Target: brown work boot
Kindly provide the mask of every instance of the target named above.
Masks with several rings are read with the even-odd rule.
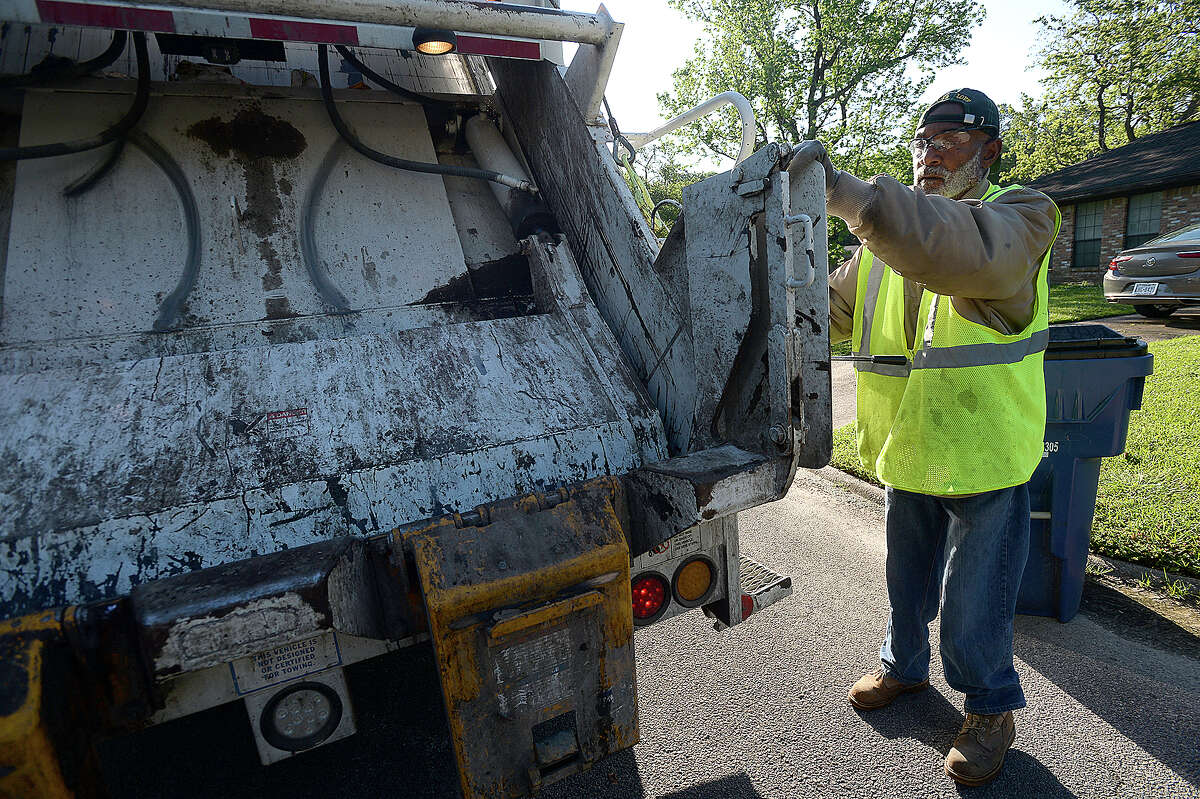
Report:
[[[981,785],[993,779],[1001,770],[1006,754],[1015,738],[1015,728],[1013,713],[1009,712],[987,715],[968,713],[964,724],[945,760],[945,773],[961,784],[971,786]]]
[[[880,668],[873,673],[865,675],[856,682],[849,692],[849,701],[854,707],[864,710],[876,709],[889,705],[899,694],[919,691],[929,687],[929,681],[925,680],[917,684],[904,683],[889,676]]]

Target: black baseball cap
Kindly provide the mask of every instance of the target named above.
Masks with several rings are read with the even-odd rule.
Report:
[[[994,136],[999,136],[999,112],[995,103],[984,93],[978,90],[967,88],[962,88],[947,92],[931,104],[922,115],[918,128],[930,123],[943,122],[951,122],[980,128]],[[944,109],[936,114],[931,114],[932,109],[943,103],[954,103],[962,106],[962,113],[947,113]]]

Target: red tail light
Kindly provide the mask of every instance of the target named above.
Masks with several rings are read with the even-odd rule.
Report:
[[[1200,251],[1188,251],[1186,252],[1180,252],[1176,255],[1181,258],[1200,258]]]
[[[670,595],[670,588],[665,578],[655,573],[647,573],[632,579],[632,603],[634,620],[643,622],[652,620],[662,613],[666,606]]]
[[[1118,255],[1111,260],[1107,270],[1115,273],[1118,269],[1118,264],[1129,260],[1133,257],[1132,256],[1126,255]]]

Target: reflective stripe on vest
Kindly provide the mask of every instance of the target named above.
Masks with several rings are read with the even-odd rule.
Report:
[[[904,296],[905,280],[865,248],[861,251],[852,338],[858,374],[858,438],[860,458],[888,486],[921,493],[949,495],[976,493],[1016,485],[1027,480],[1040,459],[1045,415],[1045,394],[1041,354],[1048,344],[1046,275],[1051,252],[1048,246],[1037,273],[1034,316],[1023,330],[1007,335],[960,315],[949,297],[923,290],[916,318],[922,322],[913,341],[908,340],[906,320],[910,312]],[[990,185],[982,200],[990,201],[1019,186],[999,188]],[[1061,220],[1056,207],[1055,237]],[[980,435],[988,429],[1002,435]]]
[[[932,336],[940,295],[935,295],[924,334],[923,345],[906,365],[859,361],[853,362],[856,370],[891,376],[907,376],[912,369],[931,368],[951,368],[1016,363],[1033,353],[1045,350],[1048,344],[1048,331],[1037,331],[1029,339],[1010,343],[960,345],[952,347],[932,347]],[[861,357],[870,357],[870,333],[873,326],[879,290],[887,266],[875,258],[869,250],[864,249],[860,264],[861,270],[863,258],[869,262],[869,273],[863,307],[862,340],[860,350],[852,354]],[[1015,185],[1003,188],[992,186],[981,200],[986,202],[1019,187]]]

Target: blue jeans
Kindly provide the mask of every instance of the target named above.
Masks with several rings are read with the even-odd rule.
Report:
[[[887,553],[886,578],[891,609],[886,638],[879,653],[885,673],[902,682],[915,683],[928,679],[930,656],[928,625],[937,616],[940,604],[942,612],[940,646],[946,680],[951,687],[964,694],[967,713],[993,714],[1024,707],[1026,702],[1013,662],[1013,629],[1017,595],[1028,552],[1030,535],[1028,486],[1022,485],[964,498],[935,497],[894,489],[887,489],[886,522]]]

